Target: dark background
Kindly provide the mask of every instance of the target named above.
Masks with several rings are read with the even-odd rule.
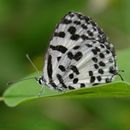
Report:
[[[130,0],[62,0],[0,0],[0,94],[2,95],[3,91],[7,88],[6,83],[10,81],[14,81],[26,76],[27,75],[34,72],[33,68],[26,58],[25,55],[28,53],[31,57],[33,61],[38,67],[41,72],[44,61],[43,55],[44,57],[51,35],[54,30],[55,26],[64,15],[70,11],[81,12],[86,15],[91,16],[106,33],[114,45],[117,51],[121,50],[125,50],[126,48],[130,48]],[[125,130],[130,129],[130,99],[77,99],[73,100],[57,99],[53,99],[49,99],[33,101],[28,102],[19,106],[15,108],[8,108],[4,103],[0,102],[0,129],[5,130],[13,129],[13,130],[17,129],[21,130],[25,129],[30,130],[34,129],[36,130],[47,129],[58,130],[62,129],[79,130],[111,130],[115,129],[120,130]]]

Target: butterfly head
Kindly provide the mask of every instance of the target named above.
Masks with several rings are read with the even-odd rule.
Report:
[[[45,85],[46,83],[44,82],[46,82],[43,76],[42,76],[38,78],[35,78],[37,82],[41,85]]]

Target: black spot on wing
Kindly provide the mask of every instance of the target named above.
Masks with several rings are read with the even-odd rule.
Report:
[[[75,15],[75,14],[71,12],[69,12],[68,14],[72,19]]]
[[[57,45],[57,46],[50,45],[50,48],[53,50],[60,51],[58,52],[65,53],[68,49],[67,48],[61,45]]]
[[[72,72],[70,75],[69,73],[69,78],[72,79],[74,78],[74,74]]]
[[[99,65],[104,67],[106,65],[102,60],[101,62],[100,60]]]
[[[63,72],[66,71],[65,67],[63,65],[59,65],[59,69]]]
[[[92,84],[92,86],[100,85],[98,84],[100,83],[96,83]]]
[[[90,48],[93,47],[91,44],[85,44],[86,46]]]
[[[86,16],[84,18],[86,23],[90,24],[88,23],[90,23],[90,18]]]
[[[100,46],[101,48],[105,48],[104,44],[100,44]]]
[[[74,46],[73,49],[76,50],[80,48],[80,46],[76,45],[78,46]]]
[[[110,50],[107,49],[106,52],[108,54],[110,54]]]
[[[80,26],[84,29],[87,29],[88,28],[87,25],[83,24]]]
[[[84,40],[88,39],[88,37],[87,36],[83,34],[82,36],[81,34],[81,38]]]
[[[93,32],[92,33],[89,29],[87,32],[89,36],[93,36],[94,35]]]
[[[105,58],[105,55],[102,53],[99,54],[100,58]]]
[[[58,57],[57,58],[58,63],[61,58],[61,56],[60,56]]]
[[[73,26],[70,26],[68,30],[69,33],[71,34],[75,34],[76,30],[77,29]]]
[[[50,54],[48,57],[47,67],[47,71],[49,79],[50,80],[52,80],[52,72],[53,74],[52,65],[52,56]]]
[[[94,68],[97,69],[100,67],[96,64],[94,64]]]
[[[78,13],[77,12],[77,17],[81,20],[85,19],[84,18],[84,16]]]
[[[92,57],[93,62],[96,62],[94,63],[98,62],[98,59],[96,57]]]
[[[89,71],[89,76],[93,76],[93,72],[91,71]]]
[[[81,59],[83,55],[81,52],[77,52],[74,56],[73,59],[75,59],[77,61]]]
[[[80,85],[81,88],[85,87],[85,85],[86,84],[82,83]]]
[[[67,88],[67,87],[64,82],[62,76],[59,74],[57,74],[57,77],[63,88]]]
[[[62,21],[63,24],[68,24],[72,23],[72,20],[64,19]]]
[[[112,81],[108,78],[105,79],[106,83],[110,83]]]
[[[74,73],[79,74],[79,72],[76,66],[72,65],[71,64],[70,68]]]
[[[95,50],[98,52],[100,52],[100,49],[97,47],[95,47]]]
[[[68,52],[67,55],[70,60],[74,59],[73,58],[73,56],[72,52]]]
[[[68,52],[67,55],[70,60],[74,59],[75,60],[77,61],[81,59],[83,55],[81,52],[77,52],[74,56],[72,52]],[[78,48],[78,47],[77,46],[77,48]]]
[[[77,34],[74,34],[69,38],[72,40],[76,41],[81,37]]]
[[[55,88],[57,88],[56,84],[53,82],[49,82],[51,83],[49,84]]]
[[[94,26],[96,26],[96,23],[93,21],[91,21],[91,24]]]
[[[65,33],[63,32],[55,32],[54,35],[55,37],[59,37],[64,38],[65,37]]]
[[[74,21],[73,23],[77,25],[80,25],[82,23],[79,21]]]
[[[101,75],[102,74],[104,73],[103,69],[99,69],[98,71]]]
[[[73,81],[74,85],[75,84],[78,82],[78,78],[75,78]]]
[[[92,49],[93,54],[96,55],[97,54],[97,50],[96,49]]]
[[[71,90],[76,89],[74,87],[70,86],[67,87]]]
[[[100,81],[102,80],[100,79],[102,79],[100,75],[98,77],[97,75],[97,80]]]
[[[95,79],[95,76],[91,76],[90,81],[90,83],[94,83]]]

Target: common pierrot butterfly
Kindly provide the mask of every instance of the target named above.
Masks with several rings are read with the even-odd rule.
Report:
[[[60,22],[56,27],[49,45],[46,55],[43,71],[43,76],[40,78],[38,80],[41,85],[45,84],[46,85],[50,88],[51,88],[62,91],[66,90],[77,89],[84,87],[91,87],[98,84],[112,82],[116,74],[117,75],[118,74],[118,70],[115,57],[115,51],[113,46],[108,40],[106,35],[99,27],[90,17],[82,15],[83,14],[72,12],[70,12],[62,18]]]

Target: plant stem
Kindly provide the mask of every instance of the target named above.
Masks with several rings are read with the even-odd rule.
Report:
[[[0,97],[0,101],[3,101],[3,97]]]

